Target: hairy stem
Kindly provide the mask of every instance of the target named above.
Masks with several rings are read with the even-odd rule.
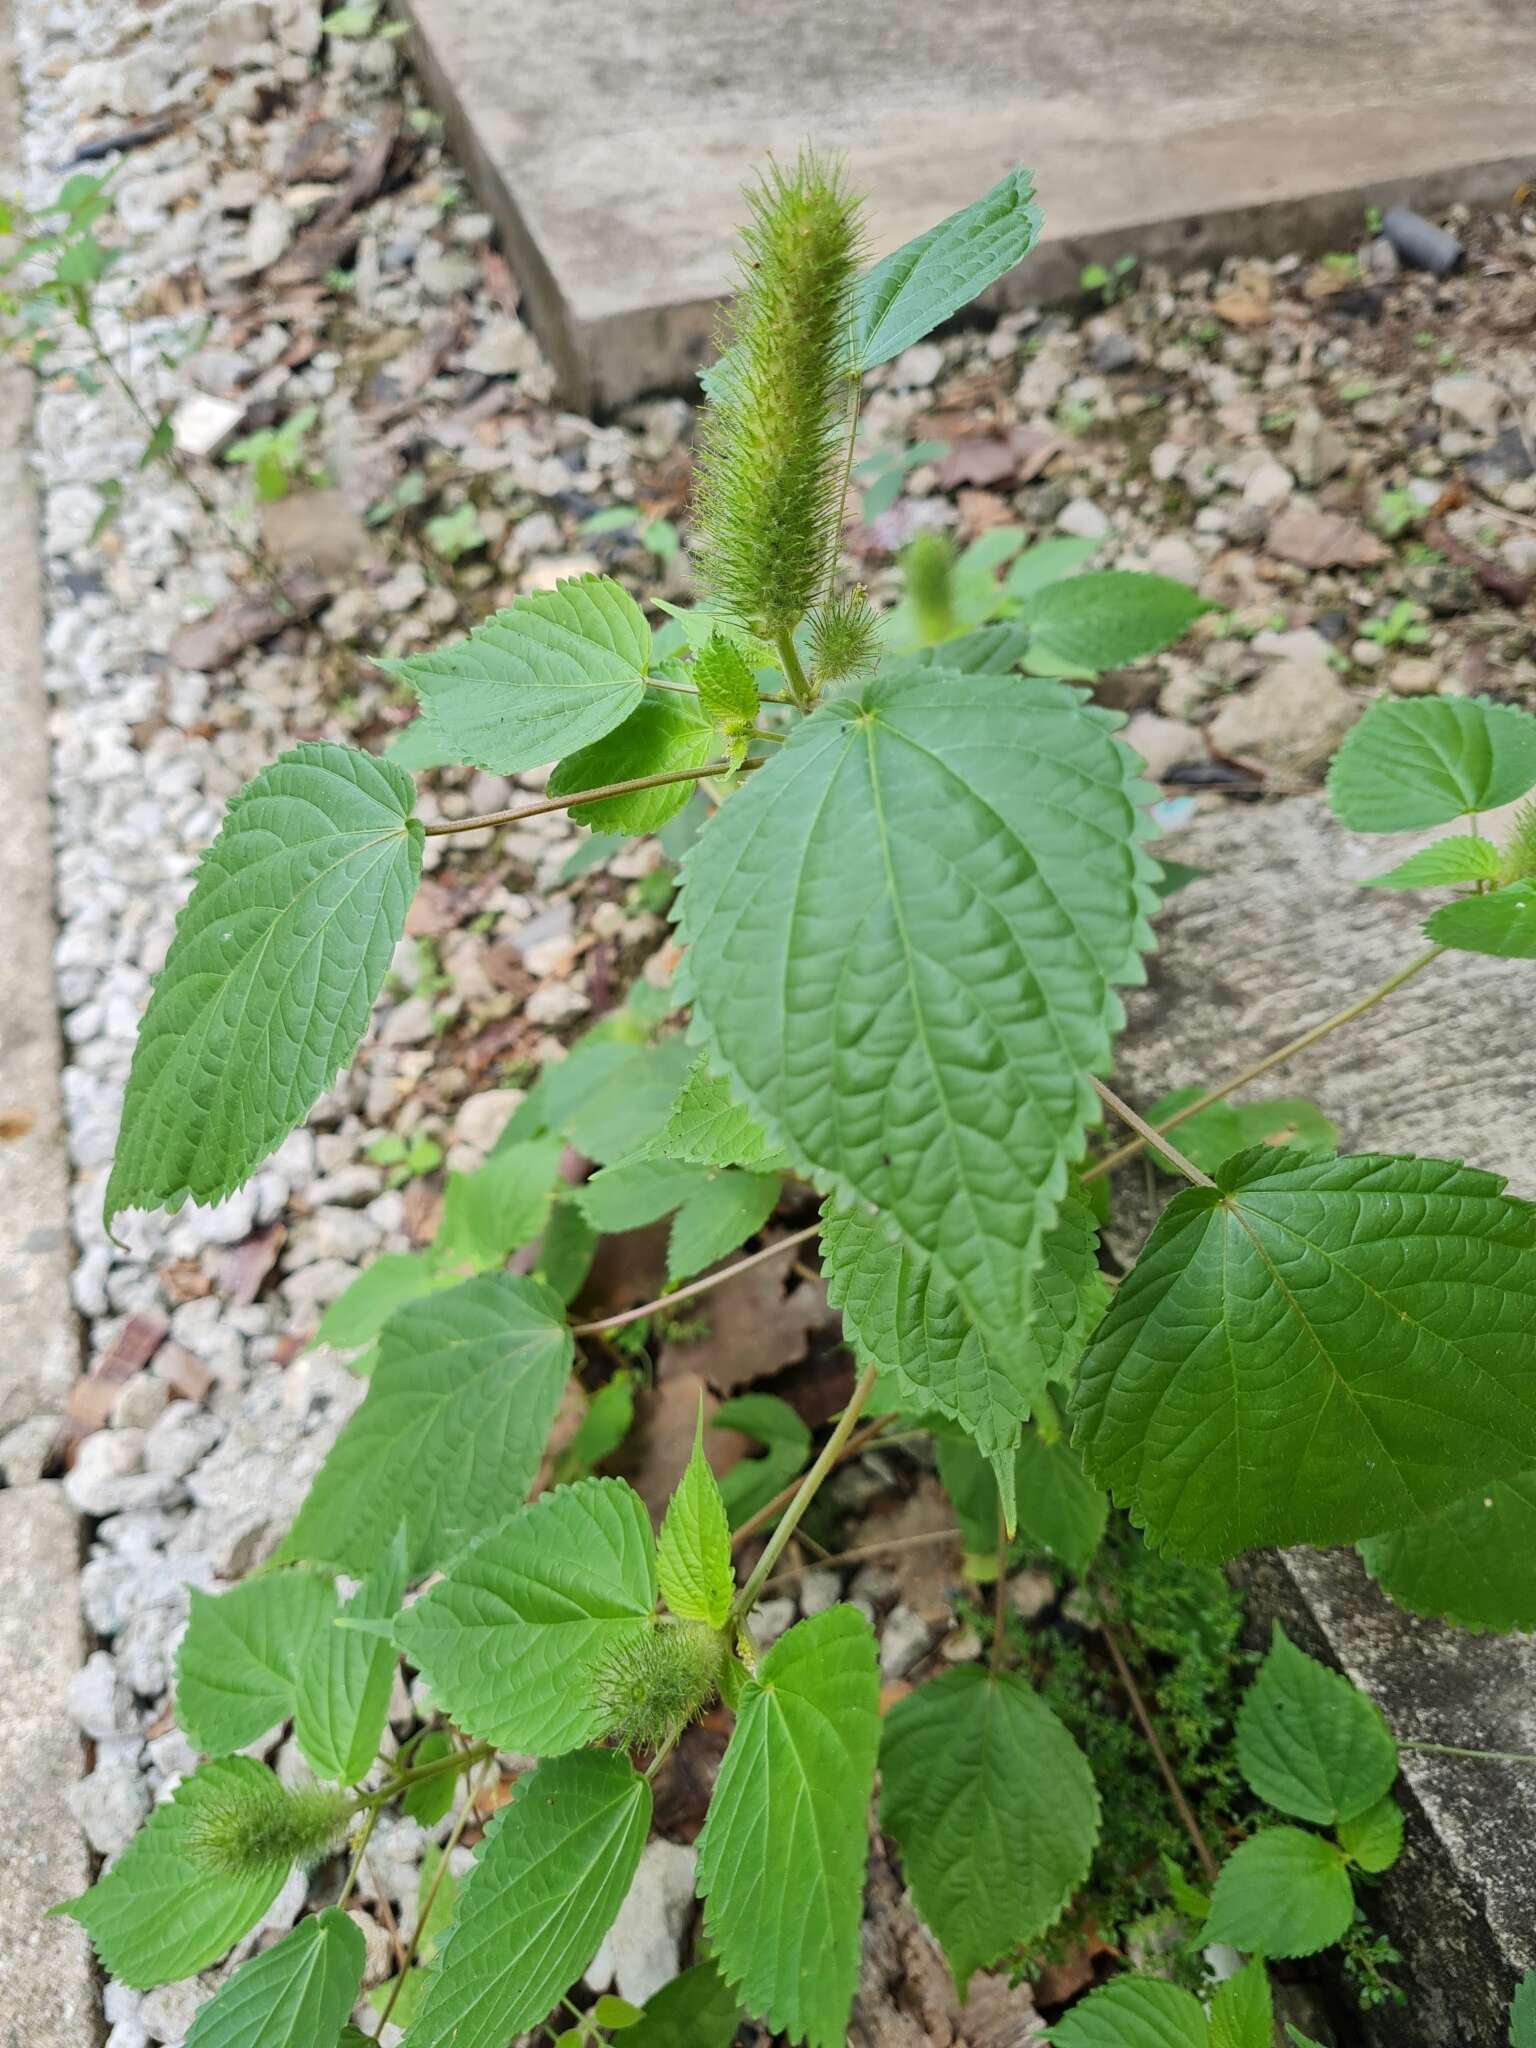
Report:
[[[730,772],[731,762],[721,758],[696,768],[673,770],[571,793],[567,795],[508,810],[469,818],[425,825],[425,836],[442,836],[517,823],[534,817],[568,809],[577,805],[682,782],[696,781]],[[762,764],[746,761],[741,764],[739,772],[745,773]]]
[[[1100,1596],[1099,1630],[1108,1650],[1120,1684],[1129,1701],[1181,1823],[1189,1837],[1206,1878],[1213,1883],[1218,1873],[1218,1866],[1164,1748],[1141,1691],[1131,1671],[1115,1632],[1104,1615]]]
[[[361,1870],[362,1862],[378,1818],[380,1806],[373,1804],[368,1807],[365,1820],[352,1850],[348,1871],[341,1891],[336,1902],[337,1911],[343,1909],[356,1885]]]
[[[826,1477],[839,1461],[839,1456],[872,1392],[878,1371],[872,1364],[863,1372],[848,1403],[821,1453],[808,1471],[764,1549],[763,1554],[733,1607],[733,1617],[739,1622],[750,1611],[772,1569]]]
[[[814,702],[814,692],[803,668],[791,633],[786,629],[777,635],[774,643],[796,704],[803,710],[809,710]]]
[[[732,1534],[733,1548],[746,1540],[773,1519],[794,1496],[799,1482],[792,1482],[744,1522]],[[868,1443],[885,1434],[895,1416],[878,1417],[849,1438],[840,1450],[838,1462],[844,1462],[860,1453]]]
[[[294,609],[275,570],[260,549],[248,542],[236,531],[172,446],[156,457],[195,499],[202,513],[266,584],[283,613],[291,613]],[[150,433],[152,443],[161,425],[153,419],[134,388],[105,347],[88,311],[79,313],[79,323],[88,340],[96,362]]]
[[[1149,1144],[1194,1185],[1210,1188],[1216,1184],[1156,1129],[1147,1123],[1116,1094],[1096,1078],[1090,1076],[1091,1084],[1103,1103],[1134,1130],[1138,1132],[1143,1143]]]
[[[1454,1746],[1421,1741],[1399,1740],[1397,1745],[1400,1750],[1478,1760],[1536,1765],[1536,1754]]]
[[[1155,1129],[1159,1136],[1306,1050],[1341,1027],[1357,1019],[1435,961],[1446,949],[1438,946],[1428,949],[1360,998],[1242,1070],[1159,1122]],[[1080,1176],[1086,1182],[1103,1176],[1142,1151],[1149,1138],[1139,1137],[1107,1153]]]
[[[1010,1545],[1002,1497],[1000,1492],[997,1503],[996,1571],[993,1601],[993,1636],[990,1651],[989,1668],[994,1677],[1002,1669],[1007,1643],[1006,1617],[1009,1549]]]
[[[392,1801],[408,1787],[446,1775],[461,1773],[497,1753],[493,1744],[481,1743],[466,1751],[460,1751],[429,1764],[413,1767],[397,1774],[376,1792],[368,1795],[365,1803],[376,1810]]]
[[[433,1905],[449,1864],[449,1860],[475,1810],[473,1788],[467,1791],[463,1807],[444,1845],[430,1886],[419,1907],[416,1928],[406,1948],[389,1995],[381,2014],[375,2038],[381,2040],[399,1996],[406,1976],[416,1957],[422,1929],[428,1924]]]
[[[640,1306],[596,1321],[573,1326],[573,1335],[579,1337],[595,1335],[623,1327],[703,1293],[753,1267],[794,1248],[818,1234],[820,1227],[819,1221],[710,1274]]]

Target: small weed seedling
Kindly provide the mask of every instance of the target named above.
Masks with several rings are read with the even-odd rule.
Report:
[[[838,1461],[885,1427],[930,1434],[970,1550],[992,1545],[999,1589],[1020,1534],[1062,1559],[1087,1599],[1113,1501],[1120,1539],[1207,1573],[1258,1545],[1356,1545],[1378,1586],[1412,1611],[1488,1630],[1534,1625],[1536,1213],[1488,1169],[1399,1153],[1344,1153],[1312,1104],[1252,1099],[1252,1083],[1458,951],[1536,959],[1536,811],[1497,849],[1474,821],[1536,788],[1536,717],[1472,697],[1374,703],[1341,746],[1328,781],[1335,816],[1359,836],[1468,824],[1393,865],[1374,886],[1443,892],[1422,951],[1287,1044],[1140,1115],[1108,1085],[1124,988],[1144,980],[1162,895],[1186,879],[1149,844],[1154,790],[1084,680],[1168,647],[1206,607],[1179,582],[1086,567],[1082,544],[1002,530],[958,555],[932,535],[907,556],[907,595],[883,621],[837,574],[860,377],[935,329],[1031,250],[1040,220],[1023,171],[869,270],[841,175],[809,156],[753,193],[737,303],[698,433],[695,572],[708,604],[647,613],[616,580],[585,575],[519,598],[452,645],[389,664],[420,698],[422,743],[385,758],[326,741],[296,745],[236,795],[197,876],[141,1025],[105,1214],[224,1199],[285,1139],[357,1048],[403,932],[427,836],[496,828],[557,805],[610,838],[676,832],[703,782],[714,808],[684,832],[673,912],[686,992],[644,985],[528,1090],[481,1168],[449,1176],[432,1245],[373,1263],[327,1312],[321,1335],[351,1352],[367,1384],[267,1567],[218,1597],[194,1591],[174,1687],[181,1731],[201,1758],[97,1883],[68,1903],[110,1974],[143,1988],[202,1972],[256,1930],[295,1868],[346,1855],[335,1901],[238,1966],[197,2014],[187,2048],[294,2039],[352,2045],[365,1941],[345,1909],[385,1808],[434,1824],[499,1752],[529,1759],[455,1894],[437,1864],[379,2010],[414,2048],[493,2048],[540,2026],[589,2043],[634,2015],[567,2005],[640,1865],[657,1776],[693,1718],[712,1707],[732,1726],[697,1847],[707,1961],[658,1992],[629,2038],[726,2046],[743,2012],[792,2042],[842,2048],[855,1989],[872,1786],[911,1895],[964,1990],[979,1969],[1027,1967],[1087,1881],[1105,1826],[1092,1755],[1024,1673],[1000,1624],[985,1659],[927,1676],[882,1716],[876,1639],[863,1611],[837,1603],[756,1652],[745,1622]],[[1249,1958],[1219,1989],[1133,1976],[1097,1992],[1052,2031],[1064,2048],[1132,2041],[1270,2048],[1265,1962],[1352,1939],[1357,1887],[1397,1853],[1396,1746],[1375,1709],[1278,1637],[1237,1719],[1237,1769],[1274,1813],[1221,1862],[1194,1825],[1201,1883],[1160,1864],[1170,1907],[1198,1939]],[[858,1375],[820,1442],[784,1402],[749,1392],[712,1418],[762,1446],[717,1484],[703,1426],[658,1530],[635,1490],[590,1469],[624,1432],[649,1330],[700,1313],[782,1205],[804,1216],[808,1188],[819,1212],[763,1238],[745,1261],[818,1254]],[[596,1238],[670,1217],[665,1295],[593,1322],[571,1311]],[[401,759],[427,756],[508,777],[549,768],[546,796],[510,813],[426,823]],[[1101,1272],[1097,1237],[1115,1171],[1146,1153],[1179,1185],[1117,1288]],[[564,1482],[528,1500],[574,1367],[591,1429]],[[380,1757],[399,1659],[436,1703],[430,1727]],[[286,1717],[312,1780],[295,1784],[243,1752]],[[1199,1737],[1211,1708],[1168,1691],[1175,1726]],[[623,1338],[623,1383],[593,1384]]]
[[[1138,266],[1137,259],[1129,253],[1123,253],[1108,266],[1096,261],[1083,267],[1079,275],[1079,285],[1082,291],[1097,298],[1102,307],[1108,308],[1128,296],[1134,288],[1133,279]]]
[[[275,502],[286,498],[297,482],[322,482],[322,473],[309,464],[305,446],[319,416],[316,407],[307,404],[278,426],[259,430],[234,442],[225,453],[228,464],[248,467],[258,502]]]
[[[1398,600],[1387,614],[1364,621],[1359,628],[1362,637],[1370,639],[1385,647],[1425,645],[1430,637],[1428,628],[1421,623],[1421,609],[1410,600]]]

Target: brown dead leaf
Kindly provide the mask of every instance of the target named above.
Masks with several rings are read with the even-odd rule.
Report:
[[[984,532],[1011,523],[1015,516],[1009,501],[999,493],[982,489],[960,489],[954,498],[960,518],[960,532],[963,539],[970,540]]]
[[[174,1305],[205,1297],[212,1292],[213,1282],[198,1260],[192,1259],[171,1260],[159,1269],[156,1278],[165,1297]]]
[[[828,1308],[824,1284],[799,1278],[784,1258],[748,1269],[709,1292],[701,1311],[709,1316],[709,1329],[701,1339],[686,1343],[668,1341],[661,1354],[657,1372],[661,1381],[680,1374],[698,1374],[723,1393],[733,1391],[803,1360],[814,1333],[836,1322]]]
[[[325,587],[312,578],[300,576],[285,585],[287,608],[280,608],[273,596],[261,591],[244,591],[204,617],[180,629],[171,642],[168,658],[176,667],[212,674],[230,665],[245,649],[272,639],[285,628],[314,614],[327,595]]]
[[[1244,263],[1236,268],[1230,286],[1212,301],[1212,311],[1229,325],[1251,327],[1267,324],[1271,316],[1274,288],[1273,278],[1268,266],[1258,263]]]
[[[697,1413],[702,1398],[706,1421],[705,1450],[712,1470],[719,1476],[739,1462],[746,1452],[746,1440],[733,1430],[711,1431],[707,1425],[720,1403],[701,1378],[693,1375],[679,1375],[637,1396],[635,1426],[615,1461],[658,1521],[685,1469],[693,1448]]]
[[[1270,555],[1314,569],[1370,566],[1387,559],[1388,549],[1357,521],[1301,503],[1287,503],[1271,524],[1265,545]]]
[[[219,1286],[223,1297],[232,1304],[246,1306],[255,1301],[263,1284],[275,1265],[287,1235],[286,1227],[279,1221],[256,1231],[226,1253],[220,1261]]]

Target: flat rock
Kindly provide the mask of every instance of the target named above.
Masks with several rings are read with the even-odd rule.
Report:
[[[72,1819],[67,1797],[83,1769],[82,1741],[69,1711],[71,1682],[83,1658],[84,1642],[75,1589],[79,1545],[75,1520],[56,1485],[42,1484],[0,1492],[0,1669],[14,1675],[6,1712],[0,1719],[0,1805],[5,1813],[6,1853],[0,1860],[0,1910],[7,1933],[0,1945],[0,2036],[10,2048],[89,2048],[101,2038],[94,1972],[84,1931],[69,1920],[44,1918],[48,1907],[81,1891],[90,1880],[88,1850]]]
[[[1117,1083],[1142,1107],[1168,1088],[1216,1080],[1368,991],[1422,950],[1421,906],[1358,885],[1383,867],[1383,842],[1345,832],[1315,796],[1274,805],[1215,809],[1158,844],[1171,855],[1210,871],[1168,900],[1146,988],[1128,994],[1129,1027],[1117,1051]],[[1398,1150],[1460,1160],[1508,1174],[1514,1193],[1536,1195],[1536,1130],[1510,1108],[1528,1099],[1529,975],[1527,963],[1449,953],[1353,1025],[1331,1035],[1237,1099],[1309,1094],[1337,1122],[1342,1150]],[[1404,1953],[1407,2007],[1361,2020],[1370,2048],[1471,2048],[1500,2042],[1514,1977],[1536,1961],[1530,1899],[1536,1895],[1536,1778],[1505,1767],[1405,1757],[1410,1846],[1400,1867],[1371,1892],[1370,1917]],[[1296,1552],[1250,1560],[1260,1617],[1277,1612],[1305,1646],[1329,1657],[1369,1690],[1400,1737],[1536,1752],[1536,1639],[1464,1636],[1397,1611],[1366,1580],[1351,1552]],[[1130,1257],[1154,1213],[1130,1174],[1120,1176],[1112,1243]],[[1477,1059],[1466,1058],[1468,1020],[1475,1020]]]
[[[685,0],[605,15],[600,58],[562,0],[527,0],[511,38],[499,11],[478,0],[408,0],[415,55],[525,291],[527,312],[571,396],[609,403],[687,379],[709,347],[716,302],[729,286],[741,188],[770,153],[787,162],[806,140],[847,150],[853,186],[869,195],[874,253],[883,254],[987,190],[1009,164],[1030,163],[1045,207],[1047,242],[998,294],[1014,303],[1075,293],[1082,264],[1132,253],[1188,267],[1225,253],[1350,246],[1366,198],[1384,207],[1401,198],[1430,213],[1450,199],[1506,201],[1530,154],[1527,80],[1536,64],[1536,18],[1502,0],[1408,0],[1371,11],[1370,65],[1363,74],[1355,23],[1328,0],[1279,0],[1259,13],[1235,0],[1194,8],[1185,0],[1054,0],[1030,11],[1027,35],[1010,0],[941,11],[877,0],[781,0],[773,8],[719,8]]]
[[[1224,702],[1208,730],[1215,751],[1230,758],[1254,757],[1280,774],[1306,781],[1317,779],[1346,733],[1365,707],[1365,700],[1342,684],[1333,670],[1317,661],[1289,660],[1276,665],[1249,690]]]

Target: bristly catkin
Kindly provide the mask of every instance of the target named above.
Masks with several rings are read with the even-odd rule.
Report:
[[[654,1749],[700,1714],[718,1689],[728,1654],[724,1636],[705,1623],[664,1618],[614,1652],[596,1674],[594,1694],[605,1715],[605,1730],[627,1749]]]
[[[852,396],[851,358],[854,287],[861,250],[860,210],[838,166],[804,152],[788,174],[774,166],[748,200],[751,217],[740,242],[741,289],[721,338],[731,353],[704,414],[696,458],[697,571],[701,587],[747,627],[769,639],[793,630],[822,592],[838,541],[842,475],[841,437]]]
[[[222,1799],[205,1801],[197,1810],[187,1840],[188,1853],[213,1871],[230,1876],[248,1875],[278,1864],[313,1864],[332,1852],[339,1844],[356,1809],[355,1801],[345,1792],[313,1787],[290,1791],[271,1776],[230,1788]]]
[[[812,614],[810,624],[810,647],[812,674],[818,686],[853,676],[873,667],[880,649],[879,622],[862,586],[831,597]]]

